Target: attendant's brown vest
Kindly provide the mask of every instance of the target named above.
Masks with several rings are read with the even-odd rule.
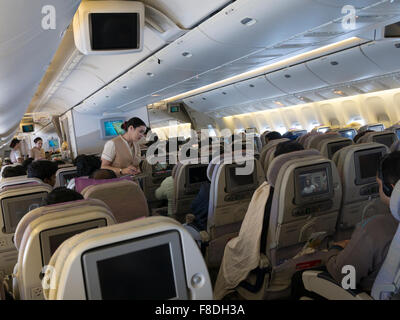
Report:
[[[138,151],[139,146],[136,144],[133,145],[133,151],[134,157],[132,157],[132,155],[126,144],[123,140],[122,136],[119,136],[111,140],[114,142],[115,148],[115,158],[112,164],[113,167],[121,168],[122,169],[127,167],[131,165],[137,167],[139,166],[141,160],[140,158],[140,154],[138,157],[138,152],[140,152],[140,148]]]

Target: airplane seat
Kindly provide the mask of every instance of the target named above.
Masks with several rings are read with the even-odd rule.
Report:
[[[2,182],[3,178],[3,171],[6,169],[4,168],[16,166],[18,165],[22,165],[19,163],[15,164],[6,165],[2,166],[0,170],[0,182]]]
[[[246,282],[253,283],[255,279],[261,285],[255,290],[248,290],[242,283],[237,289],[240,295],[248,299],[273,299],[285,297],[290,291],[291,278],[298,268],[307,268],[323,262],[321,254],[296,256],[302,248],[305,242],[315,233],[324,232],[326,236],[332,236],[335,230],[336,222],[340,207],[341,191],[340,178],[332,161],[322,157],[316,149],[309,149],[281,155],[273,160],[267,174],[268,182],[273,189],[272,198],[268,200],[264,214],[264,223],[260,238],[260,256],[265,260],[263,264],[268,276],[257,280],[257,275],[249,274]],[[311,180],[314,189],[305,190],[307,179]]]
[[[0,222],[1,227],[0,232],[0,273],[7,275],[12,274],[14,266],[17,260],[17,251],[13,241],[15,231],[20,221],[26,213],[33,209],[41,206],[48,193],[52,191],[51,185],[35,182],[26,184],[9,186],[4,188],[0,193],[0,203],[1,207]]]
[[[177,220],[183,223],[185,219],[186,214],[190,213],[191,209],[190,208],[191,204],[196,197],[203,183],[208,183],[207,174],[207,170],[208,164],[204,164],[200,163],[196,164],[191,164],[190,161],[188,163],[184,163],[177,169],[175,183],[176,181],[175,198],[176,211],[175,215]],[[196,158],[196,162],[199,162]],[[208,157],[207,160],[208,163]]]
[[[209,173],[212,173],[207,223],[207,230],[209,238],[209,242],[206,252],[206,261],[209,268],[219,267],[223,256],[226,243],[231,239],[237,236],[242,222],[253,194],[256,189],[266,180],[260,162],[253,157],[242,154],[233,154],[225,154]]]
[[[270,149],[277,146],[279,143],[287,141],[291,141],[290,140],[286,138],[281,138],[283,139],[278,139],[270,141],[268,144],[264,145],[260,154],[260,162],[263,169],[264,167],[264,165],[267,154]],[[266,175],[266,172],[265,173]]]
[[[267,131],[263,132],[260,136],[261,144],[261,148],[263,148],[266,144],[265,140],[265,136],[269,133],[270,133],[270,131]]]
[[[158,163],[153,165],[147,164],[145,170],[142,170],[146,175],[143,182],[143,190],[145,195],[148,202],[153,202],[157,201],[155,194],[156,189],[160,186],[163,180],[172,175],[172,165],[168,164],[168,160],[166,163]],[[146,162],[148,161],[143,161]]]
[[[302,276],[303,282],[306,289],[330,300],[391,300],[400,300],[400,224],[391,243],[386,257],[373,284],[370,296],[364,292],[343,289],[341,285],[335,282],[329,274],[318,271],[305,271]],[[391,213],[397,221],[400,221],[400,180],[396,185],[392,193],[390,200],[390,209]]]
[[[51,283],[44,291],[46,300],[160,300],[171,299],[190,300],[209,300],[213,298],[210,277],[202,255],[197,245],[190,235],[180,223],[171,218],[165,217],[151,217],[143,219],[136,220],[99,229],[86,231],[67,240],[60,246],[52,257],[49,264],[52,268],[46,271]]]
[[[69,166],[67,167],[59,168],[56,173],[56,182],[54,187],[56,188],[57,187],[67,186],[70,180],[77,177],[77,167],[75,166]]]
[[[371,143],[373,142],[383,144],[389,148],[397,141],[398,141],[397,135],[393,132],[389,131],[384,131],[380,132],[370,132],[366,134],[358,140],[358,143]]]
[[[335,138],[322,140],[320,144],[318,146],[318,150],[320,151],[322,155],[329,159],[333,159],[334,155],[340,150],[345,147],[352,145],[353,145],[353,141],[351,139],[340,137],[333,137]]]
[[[82,176],[84,177],[79,177],[75,178],[75,191],[82,193],[83,190],[88,187],[94,185],[117,182],[118,181],[133,181],[133,180],[132,176],[123,176],[118,178],[110,179],[92,179],[88,177]]]
[[[334,159],[336,162],[338,171],[342,181],[343,191],[342,207],[340,211],[335,239],[340,240],[349,239],[356,224],[371,216],[381,213],[388,213],[388,209],[381,202],[379,198],[379,187],[376,181],[376,174],[380,159],[389,151],[387,147],[381,144],[375,143],[365,143],[352,145],[343,148],[335,154]]]
[[[396,141],[395,141],[390,148],[390,152],[400,151],[400,140]]]
[[[0,183],[0,191],[4,188],[10,186],[16,185],[20,185],[30,183],[44,184],[41,179],[35,178],[28,178],[25,174],[24,176],[20,176],[7,178],[3,178],[1,182]]]
[[[328,140],[332,140],[330,139],[341,137],[338,133],[334,132],[330,132],[319,135],[318,135],[309,140],[309,148],[319,150],[320,152],[320,146],[323,141]]]
[[[115,219],[109,207],[102,201],[93,199],[68,202],[36,208],[25,215],[18,225],[15,235],[15,244],[18,250],[18,261],[14,269],[14,277],[13,285],[15,296],[23,300],[43,300],[41,281],[42,270],[49,262],[52,255],[60,244],[73,235],[88,230],[108,226],[116,223]]]
[[[290,139],[284,138],[275,140],[269,142],[265,149],[264,148],[265,153],[264,158],[260,157],[261,164],[265,174],[266,177],[268,169],[268,168],[270,164],[273,159],[275,151],[279,143],[290,141]]]
[[[115,179],[108,179],[113,181],[106,183],[88,186],[81,192],[85,199],[97,199],[101,200],[108,205],[115,217],[117,223],[120,223],[140,218],[149,216],[149,211],[146,198],[140,186],[134,181]]]

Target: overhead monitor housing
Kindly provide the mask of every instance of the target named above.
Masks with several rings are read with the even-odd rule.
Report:
[[[104,54],[121,54],[139,52],[143,49],[143,40],[145,17],[145,8],[143,3],[134,1],[89,1],[82,2],[73,20],[73,28],[75,44],[79,51],[86,55]]]
[[[111,139],[119,135],[121,135],[125,133],[125,132],[121,127],[122,125],[125,121],[125,117],[114,117],[112,118],[104,118],[100,120],[100,125],[101,139],[106,140]]]

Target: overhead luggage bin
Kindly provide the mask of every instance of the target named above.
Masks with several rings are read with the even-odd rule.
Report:
[[[364,54],[381,68],[385,72],[394,72],[400,70],[400,61],[399,57],[400,51],[400,40],[395,41],[386,41],[369,43],[361,46],[361,49]]]
[[[268,80],[272,82],[275,86],[279,88],[283,91],[291,94],[309,90],[321,88],[328,85],[307,69],[306,64],[300,64],[295,66],[269,74],[266,76]]]
[[[366,78],[377,76],[382,74],[382,70],[380,69],[362,53],[359,47],[350,49],[327,56],[310,61],[306,63],[307,67],[317,76],[329,84],[339,84],[345,82],[360,80]]]
[[[264,75],[256,78],[250,79],[234,84],[240,93],[248,98],[248,101],[259,100],[263,99],[272,98],[286,94],[281,90],[268,81]]]

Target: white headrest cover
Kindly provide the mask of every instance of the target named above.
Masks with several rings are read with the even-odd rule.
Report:
[[[396,220],[400,221],[400,179],[396,184],[392,193],[390,200],[390,209],[392,214]]]

